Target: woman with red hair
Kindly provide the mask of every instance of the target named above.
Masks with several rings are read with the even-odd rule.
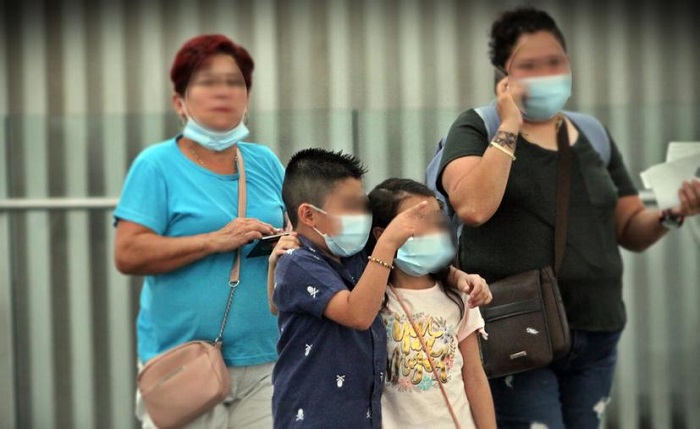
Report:
[[[121,273],[144,276],[137,327],[139,361],[144,364],[157,355],[189,341],[214,339],[218,334],[230,291],[229,278],[236,255],[241,252],[240,280],[223,335],[222,354],[234,383],[226,400],[193,422],[187,427],[228,428],[252,428],[271,427],[271,372],[276,356],[277,326],[267,306],[266,285],[268,262],[267,257],[247,258],[253,241],[280,231],[284,223],[284,207],[280,193],[285,170],[277,158],[266,146],[242,142],[249,134],[245,124],[254,63],[247,50],[221,35],[202,35],[187,41],[177,53],[171,71],[174,108],[185,124],[182,134],[146,148],[134,161],[127,176],[119,204],[114,214],[116,226],[115,264]],[[239,168],[244,160],[247,203],[247,216],[238,216],[239,190]],[[137,394],[137,414],[144,427],[155,427],[144,408],[142,398]]]

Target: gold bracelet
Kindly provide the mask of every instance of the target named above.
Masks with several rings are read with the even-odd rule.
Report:
[[[370,261],[378,264],[382,266],[391,270],[395,269],[394,268],[394,266],[386,262],[372,256],[369,256],[368,259]]]
[[[516,159],[515,155],[513,153],[506,149],[501,145],[492,141],[491,143],[490,141],[490,146],[492,146],[496,148],[504,153],[510,157],[511,157],[512,161],[515,161]]]

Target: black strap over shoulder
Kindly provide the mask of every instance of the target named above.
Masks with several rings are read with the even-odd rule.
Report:
[[[558,157],[559,155],[558,170],[557,199],[556,210],[555,237],[554,269],[555,275],[558,275],[562,265],[566,241],[568,222],[568,216],[571,182],[572,151],[569,138],[568,129],[565,118],[561,117],[557,133]]]

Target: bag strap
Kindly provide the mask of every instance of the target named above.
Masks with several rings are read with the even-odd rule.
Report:
[[[240,269],[242,248],[236,249],[236,254],[230,275],[229,282],[230,290],[226,307],[219,333],[214,342],[216,344],[221,344],[223,335],[231,307],[234,295],[237,288],[240,283]],[[236,145],[236,162],[239,175],[238,186],[238,218],[246,218],[247,200],[247,194],[245,164],[243,157],[238,145]]]
[[[444,400],[448,408],[456,428],[461,429],[461,426],[454,410],[450,402],[446,391],[441,379],[438,371],[425,340],[418,329],[404,301],[393,286],[389,285],[391,290],[397,298],[398,301],[409,321],[421,345],[421,347],[426,356],[433,371],[433,373],[441,391]]]
[[[553,267],[555,276],[559,273],[563,260],[567,233],[571,175],[572,153],[566,121],[563,116],[560,116],[557,133],[557,143],[559,152],[557,193],[556,206],[554,263]]]

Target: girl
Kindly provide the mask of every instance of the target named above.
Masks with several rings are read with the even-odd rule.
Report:
[[[444,275],[455,254],[454,239],[450,232],[449,223],[432,191],[422,184],[409,179],[389,179],[377,186],[369,195],[370,204],[373,215],[373,228],[368,246],[370,250],[385,228],[397,214],[421,201],[428,200],[431,215],[420,230],[399,249],[395,258],[384,307],[380,314],[386,325],[388,362],[385,387],[382,399],[383,428],[400,428],[496,428],[495,417],[489,385],[481,363],[477,333],[484,335],[484,322],[478,309],[467,305],[469,300],[467,295],[444,285]],[[429,351],[430,357],[425,356],[424,347]]]

